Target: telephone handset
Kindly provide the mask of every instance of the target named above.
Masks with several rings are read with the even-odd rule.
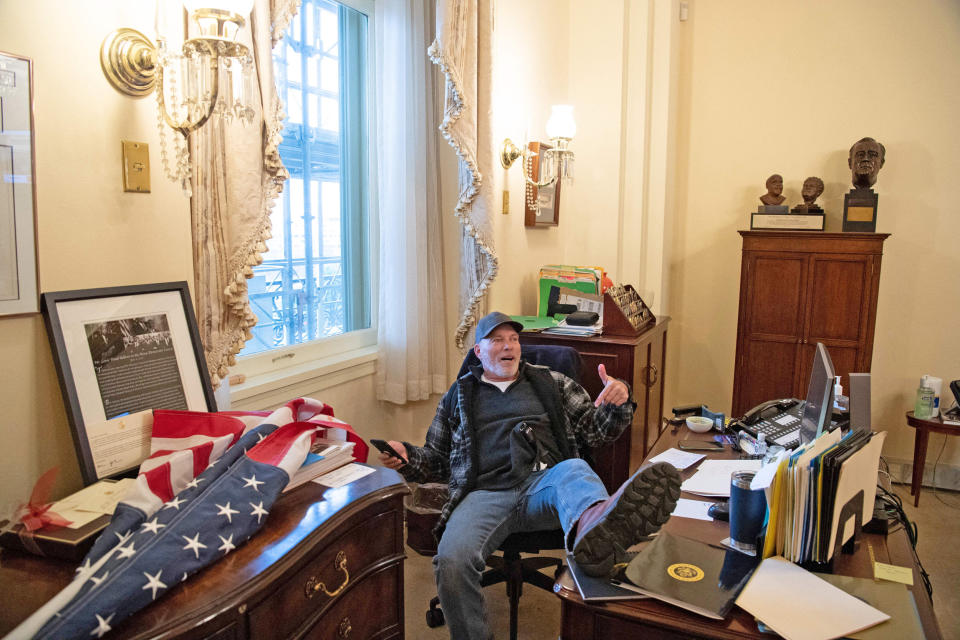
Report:
[[[739,422],[745,425],[753,425],[766,418],[771,418],[798,404],[801,401],[791,398],[778,399],[772,400],[760,404],[746,412]]]

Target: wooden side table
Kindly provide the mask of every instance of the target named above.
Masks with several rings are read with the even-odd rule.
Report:
[[[944,424],[939,417],[932,419],[920,419],[915,417],[913,411],[906,413],[908,425],[916,429],[911,488],[911,495],[915,496],[914,507],[918,506],[929,436],[930,432],[950,435],[960,435],[960,426]]]

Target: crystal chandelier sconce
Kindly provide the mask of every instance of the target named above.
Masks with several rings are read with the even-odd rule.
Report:
[[[546,124],[546,132],[551,141],[552,148],[545,150],[541,163],[540,181],[534,181],[529,177],[528,162],[521,163],[524,176],[527,183],[538,188],[546,187],[558,180],[569,180],[573,178],[574,153],[569,148],[570,143],[576,132],[576,126],[571,105],[554,105],[551,110],[551,115]],[[501,152],[501,165],[508,170],[517,158],[526,157],[532,153],[525,146],[522,150],[508,138],[503,141]]]
[[[179,49],[168,44],[172,34],[164,33],[158,22],[156,44],[139,31],[126,28],[118,29],[106,37],[101,47],[101,66],[109,82],[125,95],[143,97],[156,89],[157,123],[160,136],[160,153],[165,174],[171,180],[180,182],[185,194],[189,196],[191,171],[188,140],[191,133],[213,118],[249,124],[254,118],[253,60],[248,47],[236,40],[253,7],[253,0],[185,0],[183,4],[194,26],[183,35],[185,41]],[[166,132],[168,127],[178,133],[172,138],[173,162],[168,155]]]

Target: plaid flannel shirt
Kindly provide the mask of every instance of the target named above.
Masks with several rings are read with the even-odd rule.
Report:
[[[455,381],[440,401],[436,414],[428,430],[424,446],[420,447],[404,442],[409,462],[400,470],[406,479],[416,482],[446,482],[449,487],[449,499],[443,507],[439,522],[433,533],[439,538],[452,511],[464,496],[475,487],[478,470],[473,403],[482,370],[476,367]],[[564,459],[581,457],[584,450],[615,440],[632,421],[635,405],[632,398],[618,407],[608,404],[596,407],[586,391],[569,377],[544,367],[522,361],[518,375],[527,377],[545,408],[558,446]]]

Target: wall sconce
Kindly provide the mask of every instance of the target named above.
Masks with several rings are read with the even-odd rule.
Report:
[[[573,107],[569,105],[554,105],[546,125],[546,133],[551,140],[552,148],[545,150],[541,165],[540,181],[533,181],[529,176],[526,162],[522,163],[525,181],[538,188],[546,187],[557,180],[565,180],[573,178],[574,153],[569,149],[569,145],[576,132],[576,126],[573,116]],[[529,151],[518,147],[508,138],[503,141],[501,152],[501,165],[508,170],[517,158],[528,155]]]
[[[168,178],[179,182],[188,196],[191,170],[187,140],[190,133],[201,127],[214,116],[247,124],[253,121],[252,57],[245,45],[235,40],[246,22],[255,0],[184,0],[183,4],[194,24],[195,37],[189,38],[189,27],[184,29],[184,43],[180,51],[169,50],[167,42],[169,34],[163,32],[158,22],[156,44],[143,34],[133,29],[121,28],[108,35],[102,43],[100,55],[102,69],[109,82],[122,93],[136,97],[146,96],[156,88],[157,118],[163,167]],[[174,137],[175,167],[170,170],[165,141],[165,125],[181,135]],[[157,0],[159,13],[161,0]]]

